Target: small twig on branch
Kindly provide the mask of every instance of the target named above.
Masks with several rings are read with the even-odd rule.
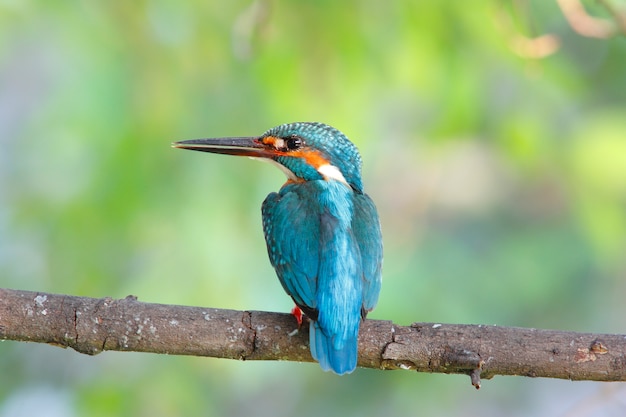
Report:
[[[203,356],[244,360],[282,360],[312,362],[308,347],[308,332],[306,328],[295,334],[296,323],[292,315],[266,312],[230,310],[144,303],[131,296],[124,299],[99,299],[4,289],[0,289],[0,339],[43,343],[72,348],[79,352],[92,355],[108,350],[162,353],[167,354]],[[480,387],[481,379],[488,379],[496,375],[515,375],[569,379],[573,380],[626,381],[626,335],[594,334],[495,326],[416,323],[410,326],[399,326],[389,321],[367,320],[361,326],[359,341],[359,366],[380,369],[407,369],[425,372],[469,374],[473,386]]]

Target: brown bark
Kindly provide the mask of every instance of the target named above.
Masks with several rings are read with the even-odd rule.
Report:
[[[124,299],[99,299],[4,289],[0,289],[0,339],[45,343],[71,348],[82,353],[94,355],[106,350],[129,351],[201,356],[246,360],[282,360],[312,362],[308,347],[307,325],[297,332],[295,319],[289,314],[252,311],[242,311],[144,303],[131,296]],[[594,334],[495,326],[416,323],[409,326],[399,326],[389,321],[367,320],[361,326],[359,345],[359,366],[380,369],[408,369],[424,372],[469,374],[472,382],[478,389],[481,378],[488,379],[496,375],[515,375],[569,379],[573,380],[626,381],[626,335]]]

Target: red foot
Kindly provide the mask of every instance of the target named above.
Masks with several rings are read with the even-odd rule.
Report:
[[[298,324],[298,329],[300,329],[302,325],[303,319],[303,313],[301,309],[297,306],[295,306],[291,311],[291,313],[295,318]]]

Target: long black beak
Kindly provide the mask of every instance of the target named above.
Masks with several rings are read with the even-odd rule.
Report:
[[[176,142],[172,144],[173,147],[178,148],[206,152],[220,154],[255,157],[270,158],[274,155],[269,148],[260,141],[258,137],[227,137],[225,138],[213,138],[188,140]]]

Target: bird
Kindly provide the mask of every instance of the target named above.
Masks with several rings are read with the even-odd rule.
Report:
[[[319,122],[296,122],[279,125],[256,137],[229,137],[185,140],[173,143],[173,147],[218,154],[245,156],[270,162],[286,173],[287,180],[278,192],[271,192],[262,203],[262,223],[269,259],[284,289],[297,305],[293,311],[300,327],[302,311],[309,320],[309,341],[311,354],[324,371],[331,371],[339,375],[353,372],[357,366],[358,352],[358,334],[361,323],[377,303],[381,289],[383,249],[380,221],[374,202],[363,190],[361,171],[362,161],[358,149],[340,130]]]

